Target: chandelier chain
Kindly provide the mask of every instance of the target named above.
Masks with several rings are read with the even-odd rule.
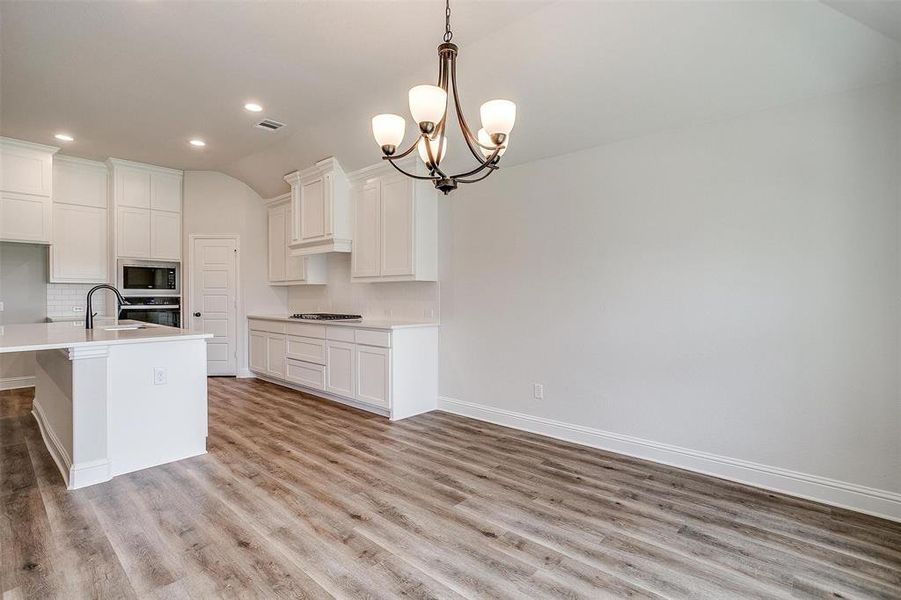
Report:
[[[445,43],[449,43],[452,39],[453,35],[450,25],[450,19],[451,13],[449,4],[449,0],[446,0],[446,31],[443,38]]]

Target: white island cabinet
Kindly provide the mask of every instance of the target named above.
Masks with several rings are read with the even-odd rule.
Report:
[[[212,335],[130,321],[109,323],[97,323],[92,330],[66,322],[44,324],[10,325],[0,327],[0,353],[36,352],[35,394],[32,410],[48,450],[70,490],[107,481],[118,475],[206,453],[207,421],[206,339]]]
[[[437,407],[437,365],[438,325],[431,323],[393,322],[364,320],[357,322],[311,322],[279,316],[250,316],[249,321],[250,355],[250,370],[261,378],[383,415],[398,420],[433,410]]]

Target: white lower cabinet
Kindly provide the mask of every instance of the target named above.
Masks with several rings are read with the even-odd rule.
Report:
[[[354,345],[346,342],[326,341],[327,366],[326,379],[326,391],[339,395],[352,398],[354,394],[355,365],[354,360]]]
[[[280,317],[250,317],[249,321],[250,371],[270,379],[283,381],[289,386],[318,392],[324,396],[383,414],[395,420],[434,410],[437,405],[437,360],[438,326],[429,326],[394,329],[365,328],[292,322]]]
[[[390,394],[390,349],[384,348],[357,345],[355,351],[356,383],[356,400],[388,409]]]

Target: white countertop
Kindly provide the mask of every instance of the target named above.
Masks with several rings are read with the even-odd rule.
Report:
[[[366,319],[351,321],[332,321],[322,320],[300,319],[291,318],[285,315],[248,315],[248,319],[266,320],[273,321],[280,321],[292,323],[300,323],[347,327],[389,330],[397,329],[423,327],[438,327],[440,323],[430,322],[423,322],[396,320],[380,320]]]
[[[110,345],[209,338],[214,336],[209,334],[128,320],[117,321],[107,320],[101,321],[97,320],[93,330],[87,330],[80,322],[63,322],[8,325],[0,326],[0,354],[5,353],[32,351],[95,345]],[[108,330],[104,328],[130,324],[145,325],[145,329],[123,330]]]

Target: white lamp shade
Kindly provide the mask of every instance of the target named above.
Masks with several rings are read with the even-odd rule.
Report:
[[[479,143],[485,146],[494,147],[496,146],[485,129],[480,129],[477,134]],[[505,139],[502,145],[505,146],[498,152],[498,157],[503,156],[509,146],[509,134]],[[486,158],[492,154],[493,150],[479,146],[480,151]]]
[[[437,123],[441,121],[446,111],[447,99],[447,92],[440,87],[432,85],[419,85],[410,89],[409,94],[409,102],[410,110],[414,120],[417,124],[425,122]]]
[[[482,126],[488,134],[497,134],[495,133],[509,134],[514,125],[516,114],[516,105],[512,101],[500,99],[495,99],[484,103],[480,109],[480,114]]]
[[[440,154],[438,151],[438,139],[430,140],[429,144],[431,148],[432,155],[438,164],[446,157],[447,149],[447,138],[443,137]],[[422,137],[417,146],[420,157],[426,165],[431,165],[425,143],[426,138]]]
[[[400,146],[404,136],[405,128],[405,119],[399,115],[393,114],[379,114],[372,118],[372,132],[379,147],[388,145],[396,147]]]

